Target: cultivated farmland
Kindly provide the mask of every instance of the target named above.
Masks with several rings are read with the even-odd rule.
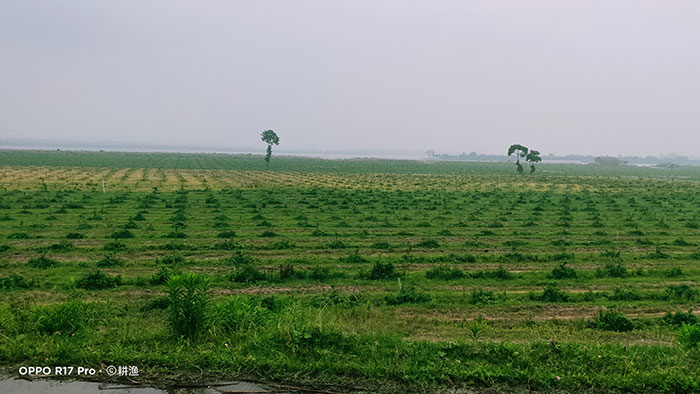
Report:
[[[143,381],[194,381],[207,377],[249,377],[322,386],[327,390],[418,391],[462,386],[503,389],[634,391],[700,391],[700,327],[695,313],[700,275],[700,168],[606,168],[577,165],[539,165],[535,176],[516,176],[513,164],[361,160],[328,161],[319,159],[275,157],[267,171],[261,156],[0,151],[0,359],[6,369],[22,365],[138,365]]]

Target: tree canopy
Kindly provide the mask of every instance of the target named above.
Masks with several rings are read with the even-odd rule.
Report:
[[[520,157],[524,157],[528,154],[529,150],[528,148],[522,145],[518,144],[514,144],[509,147],[508,152],[508,157],[515,153],[516,161],[516,165],[517,171],[521,176],[523,173],[523,168],[520,162]]]
[[[518,144],[514,144],[509,147],[508,152],[508,156],[510,156],[514,153],[516,153],[516,157],[519,163],[519,158],[521,157],[525,157],[528,153],[529,149],[526,147],[522,145]]]
[[[529,150],[526,146],[518,144],[514,144],[509,147],[508,152],[508,156],[515,154],[516,160],[516,166],[517,172],[521,175],[523,175],[524,171],[523,167],[520,162],[520,158],[524,158],[526,162],[530,162],[530,172],[532,175],[535,171],[535,167],[534,163],[541,161],[540,152],[535,150]]]
[[[272,145],[279,145],[279,138],[277,134],[272,130],[266,130],[261,133],[261,140],[267,144],[267,152],[265,158],[266,166],[269,166],[270,161],[272,153]]]
[[[531,150],[525,157],[526,161],[530,163],[530,172],[532,175],[535,171],[535,167],[534,163],[539,162],[541,162],[540,152],[535,150]]]

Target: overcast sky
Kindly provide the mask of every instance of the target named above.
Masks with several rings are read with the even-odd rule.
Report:
[[[326,0],[130,1],[57,1],[1,0],[0,5],[0,138],[32,138],[253,147],[261,144],[258,134],[267,128],[276,130],[285,149],[433,149],[442,152],[504,153],[510,143],[520,143],[547,153],[621,154],[638,155],[674,153],[697,156],[700,137],[700,1],[587,0],[439,1]]]

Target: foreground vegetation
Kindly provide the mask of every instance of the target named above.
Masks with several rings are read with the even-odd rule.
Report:
[[[20,365],[138,365],[145,380],[243,376],[404,392],[458,386],[553,390],[700,391],[700,327],[695,313],[700,275],[700,189],[698,169],[607,169],[569,165],[538,165],[538,176],[514,176],[510,165],[494,163],[427,163],[366,160],[340,161],[276,157],[266,172],[263,158],[243,156],[40,152],[1,152],[0,211],[0,362],[8,368]]]

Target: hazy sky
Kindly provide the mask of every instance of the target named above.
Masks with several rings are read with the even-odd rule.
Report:
[[[502,153],[515,142],[539,149],[542,153],[629,154],[640,155],[670,153],[697,155],[700,138],[700,1],[587,0],[439,1],[324,0],[132,1],[57,1],[1,0],[0,5],[0,138],[45,138],[92,141],[98,140],[249,147],[261,145],[259,132],[270,127],[278,132],[285,149],[433,149],[444,152]]]

